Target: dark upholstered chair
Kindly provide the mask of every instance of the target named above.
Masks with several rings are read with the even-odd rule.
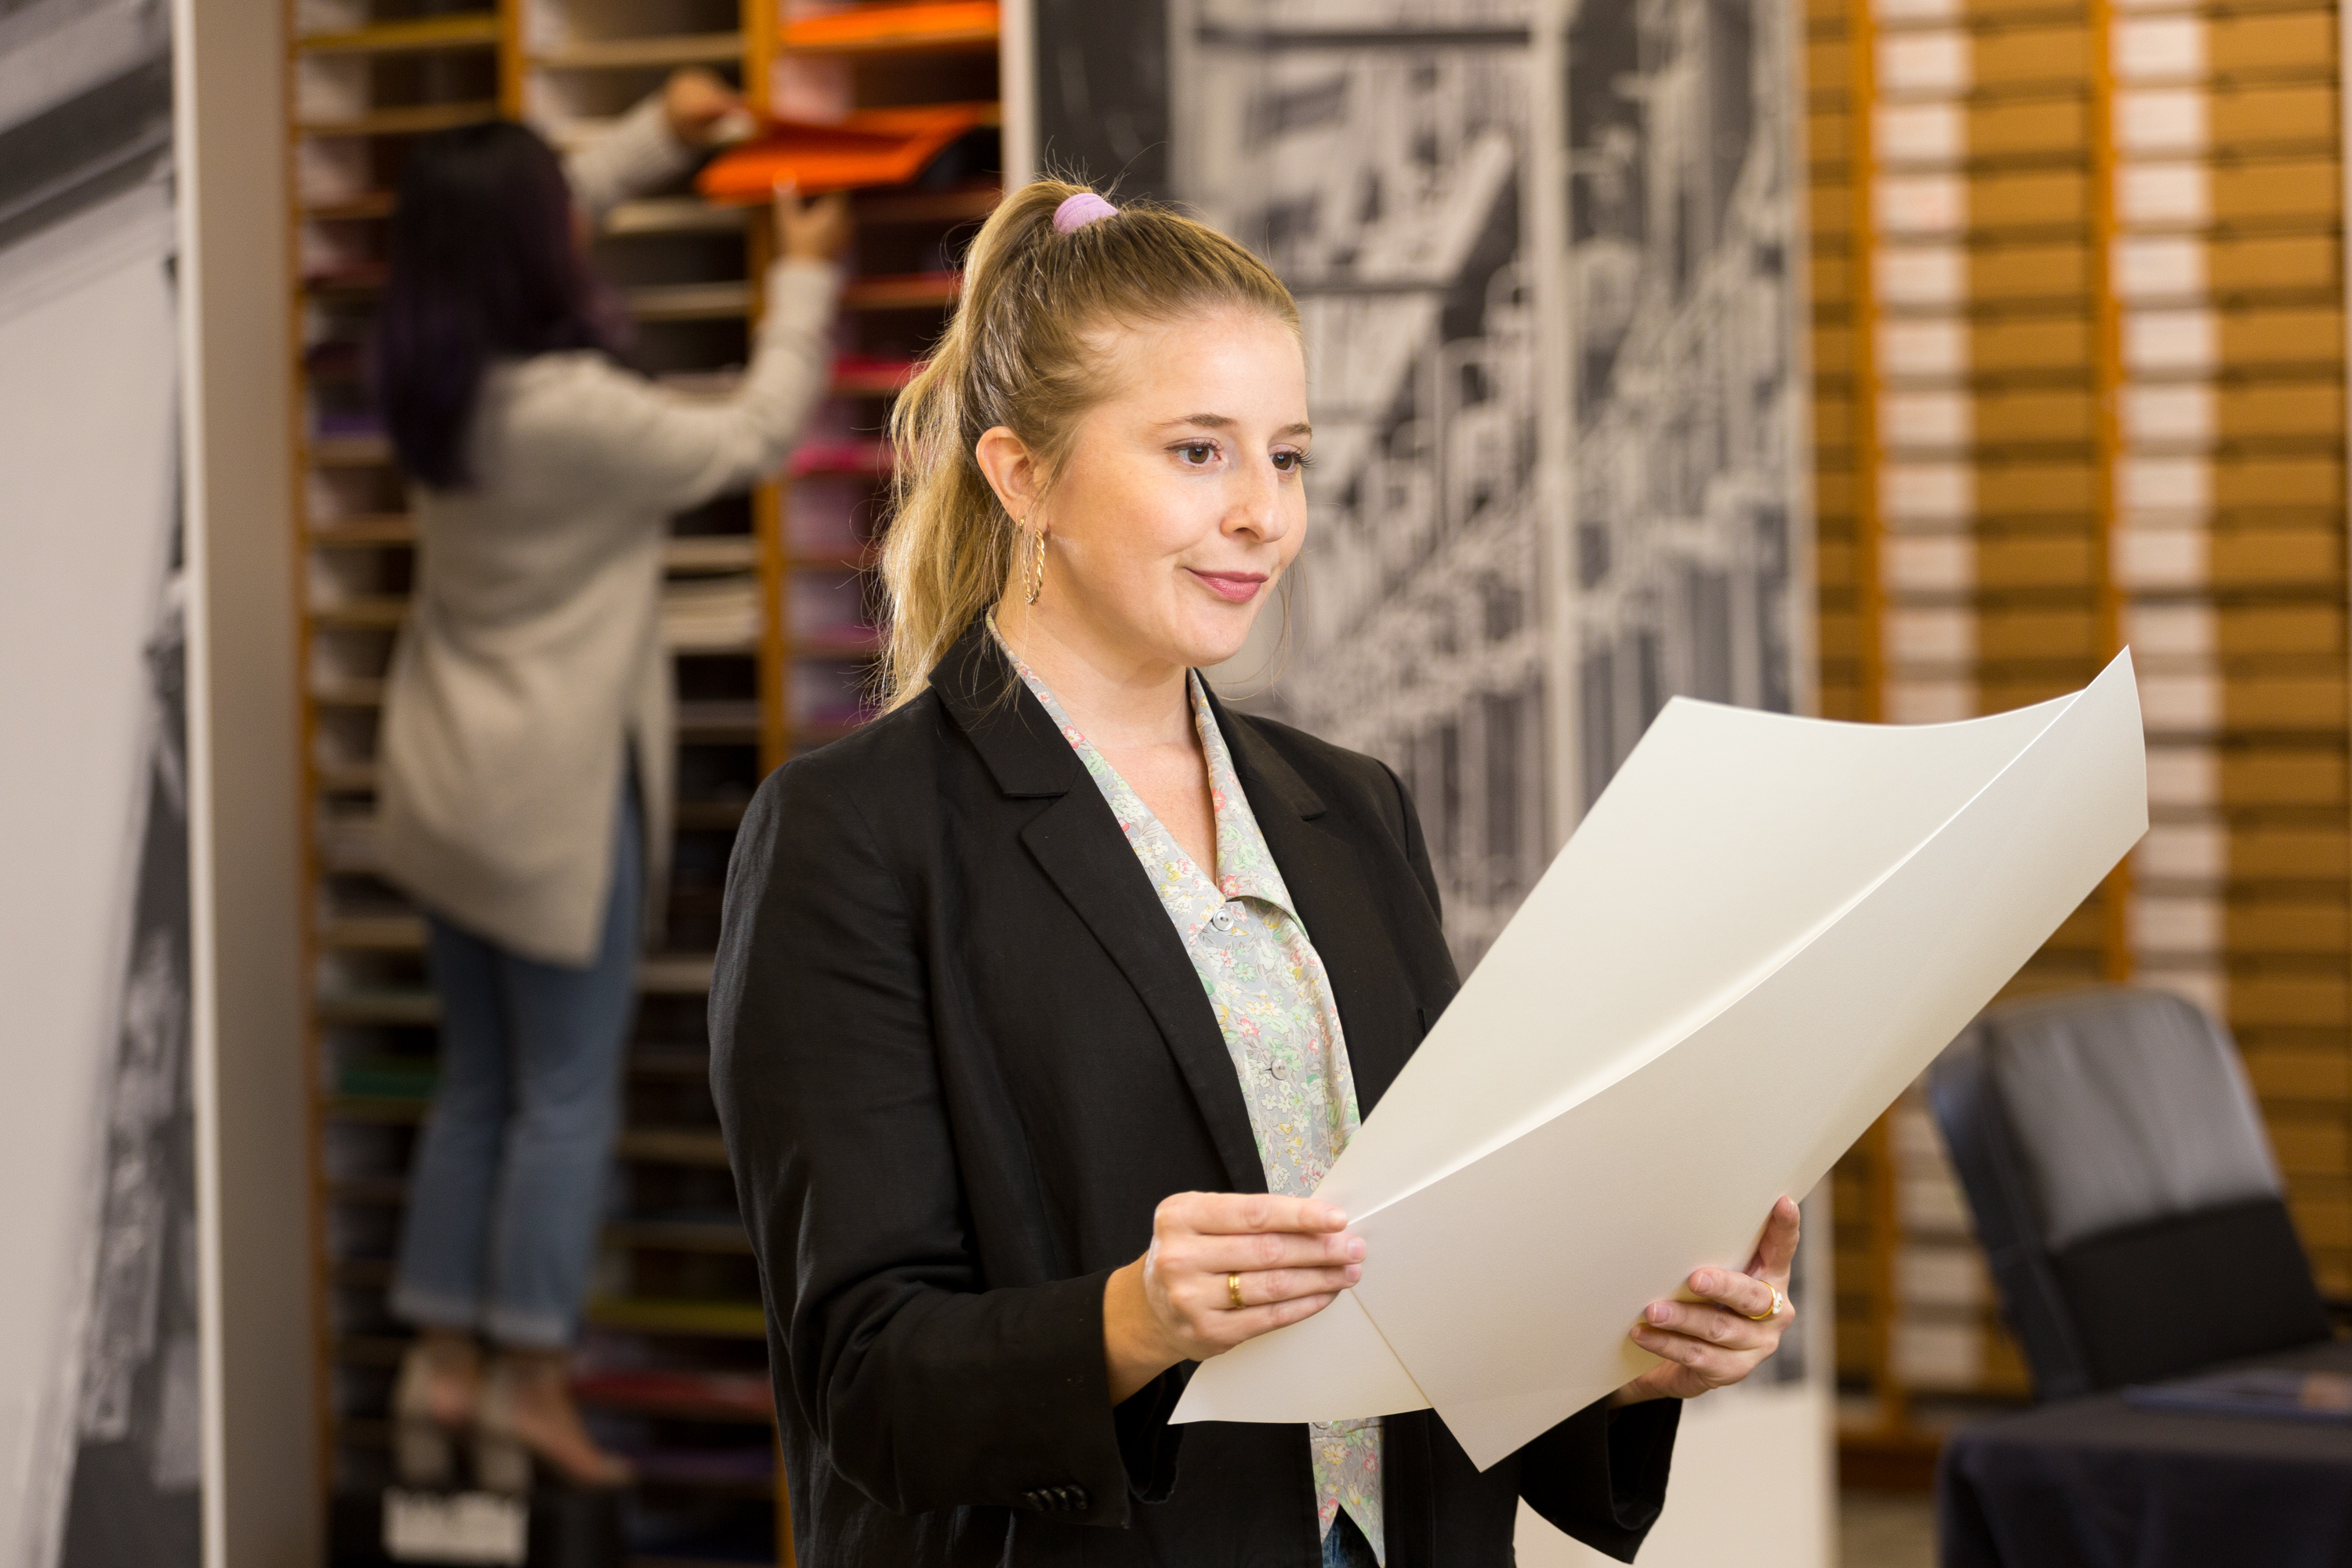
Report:
[[[2283,1201],[2281,1179],[2233,1043],[2224,1027],[2185,999],[2153,990],[2111,987],[2030,999],[1989,1009],[1936,1062],[1927,1092],[1968,1195],[2010,1325],[2022,1344],[2039,1399],[2057,1398],[2182,1374],[2216,1363],[2296,1347],[2329,1337],[2331,1323]]]

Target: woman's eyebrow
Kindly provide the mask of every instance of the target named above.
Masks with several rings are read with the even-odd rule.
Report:
[[[1234,429],[1240,422],[1229,416],[1209,413],[1198,413],[1164,422],[1164,427],[1194,426],[1223,430]],[[1302,421],[1296,422],[1275,432],[1276,437],[1312,436],[1311,424]]]

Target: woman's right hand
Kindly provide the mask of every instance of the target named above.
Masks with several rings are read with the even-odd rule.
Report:
[[[1144,1256],[1112,1274],[1105,1293],[1105,1342],[1112,1403],[1120,1403],[1179,1361],[1210,1359],[1244,1342],[1311,1316],[1360,1279],[1365,1243],[1346,1231],[1346,1215],[1331,1205],[1313,1200],[1255,1194],[1185,1193],[1168,1197],[1156,1208],[1152,1242]],[[1233,1304],[1236,1279],[1242,1305]]]
[[[687,68],[673,72],[663,88],[665,115],[672,133],[684,145],[698,148],[709,147],[726,135],[732,123],[748,121],[740,94],[715,73],[704,68]]]
[[[831,262],[838,259],[846,249],[855,229],[846,195],[837,192],[802,202],[792,184],[779,182],[773,192],[773,225],[778,253],[785,258]]]

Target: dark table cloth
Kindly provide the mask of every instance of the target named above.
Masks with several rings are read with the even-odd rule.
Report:
[[[2219,1568],[2240,1563],[2273,1568],[2352,1568],[2352,1424],[2161,1412],[2132,1406],[2117,1393],[2065,1401],[1965,1426],[1947,1441],[1939,1465],[1937,1491],[1941,1568]],[[2352,1373],[2352,1343],[2336,1342],[2248,1363]]]

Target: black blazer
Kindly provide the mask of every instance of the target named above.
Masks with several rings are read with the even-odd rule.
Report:
[[[1167,1423],[1190,1363],[1113,1409],[1101,1326],[1106,1276],[1144,1250],[1159,1200],[1178,1191],[1265,1191],[1243,1094],[1218,1026],[1180,939],[1097,786],[986,632],[975,627],[950,650],[918,700],[768,778],[745,817],[730,869],[710,1013],[713,1087],[762,1280],[796,1549],[811,1568],[1064,1564],[1311,1568],[1321,1562],[1308,1449],[1299,1426]],[[1333,984],[1361,1108],[1367,1116],[1457,987],[1418,819],[1397,778],[1379,762],[1219,707],[1240,779]],[[1592,1406],[1482,1475],[1431,1412],[1391,1417],[1386,1428],[1384,1502],[1389,1568],[1499,1568],[1509,1563],[1517,1498],[1593,1546],[1628,1562],[1661,1508],[1679,1405],[1664,1400],[1612,1414]]]

